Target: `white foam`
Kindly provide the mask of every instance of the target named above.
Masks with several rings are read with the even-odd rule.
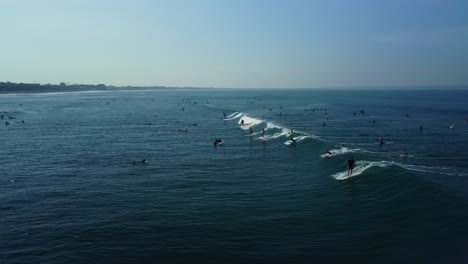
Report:
[[[244,115],[239,119],[238,124],[239,124],[241,129],[245,130],[249,130],[250,128],[260,124],[264,121],[263,120],[250,117],[246,115]],[[242,126],[242,121],[244,121],[244,123]]]
[[[223,120],[234,120],[242,116],[244,114],[240,112],[235,112],[231,114],[226,117],[227,118]]]
[[[265,135],[265,139],[276,139],[280,137],[290,136],[290,129],[277,125],[271,122],[267,122],[267,127],[266,125],[265,131],[268,130],[279,130],[279,132],[277,132],[272,135]]]
[[[308,138],[312,138],[312,136],[308,135],[301,135],[303,136],[293,137],[294,138],[294,142],[290,140],[289,140],[284,143],[285,145],[289,145],[300,142]]]

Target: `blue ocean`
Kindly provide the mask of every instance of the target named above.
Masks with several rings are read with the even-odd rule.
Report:
[[[0,136],[0,263],[375,263],[468,263],[468,90],[444,90],[410,90],[218,89],[140,90],[0,95]],[[356,162],[353,173],[348,175],[347,160],[352,156]],[[214,145],[215,138],[221,138],[224,144]]]

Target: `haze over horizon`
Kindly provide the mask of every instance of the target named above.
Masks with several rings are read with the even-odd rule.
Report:
[[[103,83],[110,85],[202,87],[253,88],[288,88],[432,85],[467,85],[468,79],[468,2],[459,0],[369,1],[298,1],[246,1],[158,1],[142,0],[136,1],[46,0],[42,1],[24,0],[0,0],[0,29],[1,33],[0,59],[0,81],[50,83]]]

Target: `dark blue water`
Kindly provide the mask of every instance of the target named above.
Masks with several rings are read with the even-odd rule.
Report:
[[[130,91],[90,93],[0,95],[0,109],[4,116],[0,129],[0,263],[368,263],[468,263],[468,123],[468,91],[349,91],[299,90],[186,90],[182,91]],[[357,161],[354,174],[348,177],[345,162],[351,155]],[[212,142],[218,136],[226,142],[216,148]],[[145,165],[130,163],[143,159],[150,161]],[[333,157],[321,157],[327,151],[332,151]],[[409,155],[406,159],[399,155],[406,149]],[[8,126],[4,124],[9,115],[13,117]],[[386,144],[377,144],[382,136]]]

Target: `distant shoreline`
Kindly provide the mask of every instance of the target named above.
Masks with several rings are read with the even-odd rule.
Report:
[[[63,83],[57,84],[14,83],[10,82],[0,82],[0,94],[26,94],[49,93],[87,92],[96,92],[129,91],[133,90],[135,91],[182,90],[191,90],[214,89],[216,87],[180,87],[158,86],[116,86],[101,84],[92,85],[86,84],[67,84]],[[281,90],[285,89],[290,90],[314,90],[321,91],[325,90],[332,91],[425,91],[429,90],[452,91],[459,91],[468,90],[468,85],[439,85],[418,85],[396,86],[363,86],[359,87],[355,86],[343,87],[287,88],[283,88],[277,87],[271,88],[216,88],[216,90]]]
[[[20,83],[4,82],[0,82],[0,94],[32,93],[55,93],[78,92],[111,91],[134,90],[165,90],[172,89],[176,90],[183,89],[202,89],[204,88],[192,87],[177,87],[155,86],[108,86],[104,84],[91,85],[85,84],[75,84],[69,85],[62,83],[57,85],[53,84],[42,84]]]

